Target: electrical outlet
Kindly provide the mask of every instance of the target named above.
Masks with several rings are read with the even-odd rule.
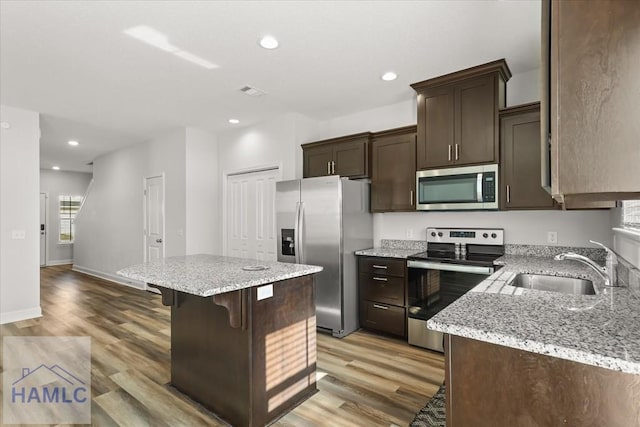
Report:
[[[26,238],[26,234],[25,230],[12,230],[12,236],[11,234],[13,240],[23,240]]]
[[[406,231],[406,238],[411,239],[413,238],[413,229],[411,228],[407,228]]]
[[[549,231],[548,233],[547,231],[547,243],[554,244],[558,243],[557,242],[557,232],[553,231]]]

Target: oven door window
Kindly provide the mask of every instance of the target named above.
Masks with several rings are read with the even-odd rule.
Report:
[[[426,177],[419,178],[419,188],[418,195],[420,204],[453,203],[461,203],[478,202],[477,173],[472,174]]]

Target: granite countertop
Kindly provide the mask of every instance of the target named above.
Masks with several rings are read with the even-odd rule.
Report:
[[[147,263],[131,266],[118,271],[117,274],[128,278],[199,296],[206,297],[214,295],[302,276],[319,272],[324,269],[318,266],[267,261],[257,261],[253,259],[238,258],[201,254],[195,255],[171,257]],[[245,271],[242,267],[257,265],[268,267],[267,269],[256,271]]]
[[[379,247],[362,250],[355,251],[355,255],[364,256],[394,258],[405,259],[412,255],[422,252],[421,250],[415,249],[406,249],[386,247]]]
[[[506,255],[495,262],[504,266],[469,292],[426,322],[429,329],[505,346],[632,374],[640,374],[640,295],[630,287],[605,288],[601,277],[588,267],[574,261],[556,261],[548,257]],[[530,273],[587,278],[593,281],[597,294],[577,296],[545,291],[517,288],[507,285],[517,273]]]

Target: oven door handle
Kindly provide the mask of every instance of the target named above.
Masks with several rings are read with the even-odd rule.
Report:
[[[413,260],[407,260],[407,267],[412,268],[426,269],[446,271],[460,272],[489,275],[494,272],[494,267],[488,267],[465,265],[434,262]]]

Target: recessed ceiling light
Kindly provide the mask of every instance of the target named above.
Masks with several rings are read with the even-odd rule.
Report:
[[[240,121],[237,119],[231,118],[233,119],[229,119],[228,122],[232,124],[238,124]]]
[[[0,128],[5,129],[9,129],[10,127],[10,123],[6,122],[2,121],[4,122],[0,122]]]
[[[52,169],[55,170],[60,170],[60,167],[58,166],[53,166]]]
[[[70,140],[69,142],[68,140],[68,144],[72,146],[78,146],[79,144],[79,142],[74,140]]]
[[[264,48],[267,49],[274,49],[278,47],[279,43],[274,37],[270,36],[263,36],[259,41],[259,45]]]
[[[397,78],[397,74],[393,72],[385,72],[381,77],[382,80],[387,81],[392,81],[396,79]]]

